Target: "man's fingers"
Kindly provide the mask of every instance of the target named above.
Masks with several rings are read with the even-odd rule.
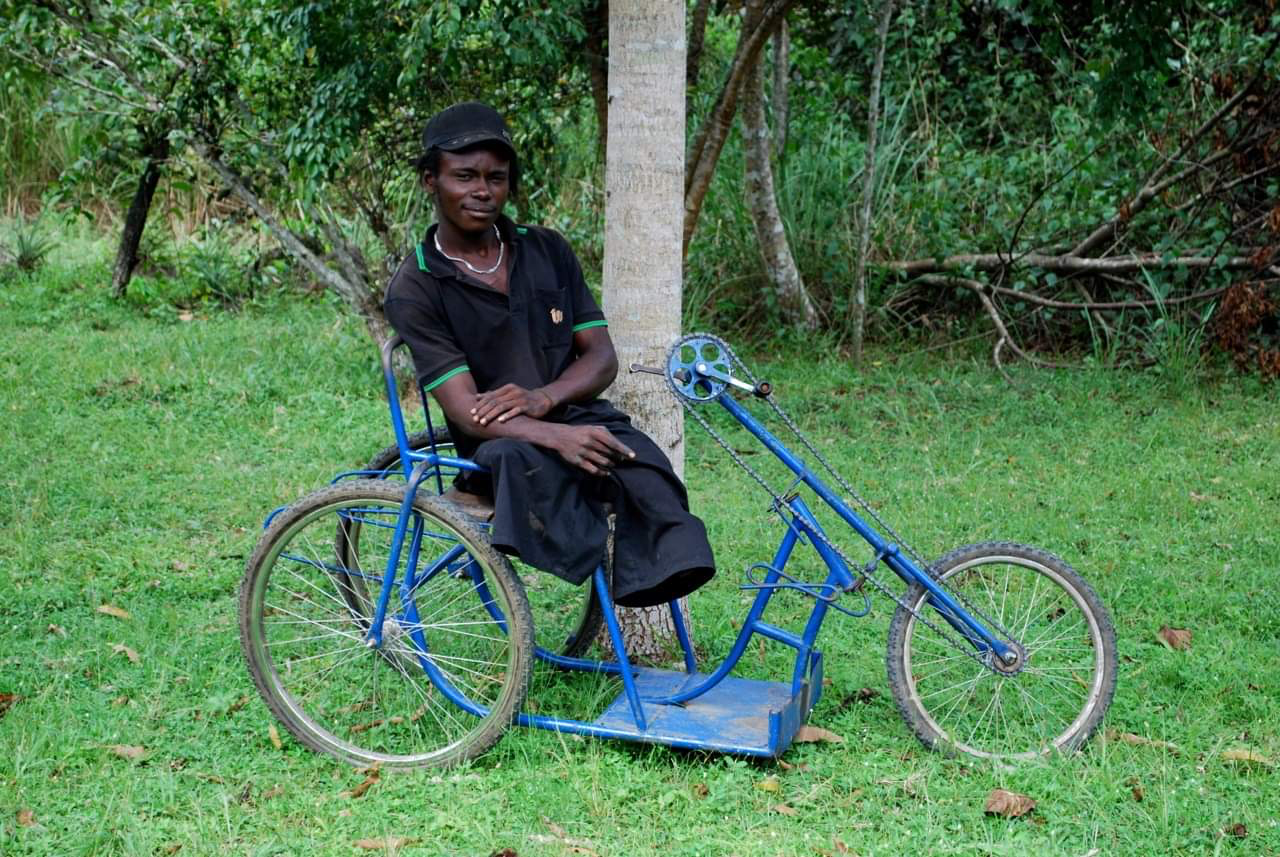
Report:
[[[609,454],[619,458],[630,459],[635,457],[635,453],[628,447],[606,430],[603,440],[605,446]]]

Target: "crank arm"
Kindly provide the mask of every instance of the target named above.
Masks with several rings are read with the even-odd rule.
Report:
[[[767,382],[760,382],[754,386],[720,371],[712,367],[708,364],[700,361],[693,367],[701,375],[721,381],[740,390],[761,398],[767,398],[772,393],[772,386]]]
[[[656,375],[665,377],[667,373],[662,369],[637,363],[631,363],[628,370],[632,373],[643,373]],[[676,371],[675,375],[675,379],[681,383],[687,383],[688,379],[686,370],[681,369]]]

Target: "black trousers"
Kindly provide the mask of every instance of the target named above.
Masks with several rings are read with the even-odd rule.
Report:
[[[560,459],[558,454],[529,443],[505,439],[486,440],[475,450],[474,459],[488,468],[491,485],[478,484],[474,476],[467,479],[466,490],[480,492],[491,487],[495,508],[491,543],[500,550],[517,556],[524,562],[575,584],[584,582],[604,559],[609,528],[604,503],[610,503],[616,518],[612,593],[617,604],[634,607],[661,604],[694,591],[714,575],[714,559],[703,522],[689,512],[686,492],[665,455],[651,439],[631,425],[629,418],[601,399],[582,406],[566,405],[549,415],[558,422],[576,425],[602,425],[637,454],[635,459],[620,463],[609,477],[594,477]]]

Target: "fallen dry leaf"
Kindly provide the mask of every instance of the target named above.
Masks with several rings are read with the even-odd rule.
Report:
[[[1243,764],[1255,764],[1270,767],[1276,764],[1274,760],[1268,757],[1254,751],[1246,749],[1229,749],[1221,752],[1221,757],[1224,762],[1229,762]]]
[[[984,811],[988,814],[998,815],[1005,818],[1014,818],[1023,816],[1036,807],[1036,801],[1029,796],[1001,789],[993,789],[988,796],[984,804]]]
[[[9,693],[0,693],[0,717],[3,717],[11,707],[22,699],[20,695]]]
[[[1135,802],[1142,802],[1145,796],[1145,792],[1142,786],[1138,785],[1133,786],[1131,791],[1132,797]]]
[[[268,790],[260,795],[259,801],[265,801],[282,795],[285,791],[283,786],[277,785]]]
[[[125,655],[131,663],[136,664],[140,663],[140,657],[136,651],[129,647],[121,643],[116,643],[112,645],[112,653]]]
[[[1223,828],[1223,834],[1238,838],[1245,838],[1248,834],[1247,827],[1242,823],[1236,823]]]
[[[64,627],[56,624],[50,623],[47,627],[46,631],[61,637],[65,637],[67,633]]]
[[[187,571],[191,569],[192,565],[182,560],[175,560],[170,564],[173,570],[181,572]]]
[[[137,761],[143,758],[146,754],[145,748],[141,746],[131,745],[110,745],[107,749],[117,756],[133,761]]]
[[[1150,746],[1165,750],[1176,754],[1181,752],[1178,746],[1170,742],[1148,738],[1131,733],[1108,729],[1105,733],[1105,739],[1117,741],[1135,746]]]
[[[283,746],[279,733],[275,725],[271,723],[268,730],[268,736],[271,743],[276,750],[281,750]]]
[[[128,620],[132,618],[130,613],[125,609],[112,605],[104,604],[96,607],[96,612],[100,614],[107,615],[124,620]]]
[[[1190,499],[1194,502],[1203,502],[1210,499],[1209,495],[1200,494],[1194,491],[1189,492]]]
[[[1185,629],[1178,629],[1167,626],[1162,626],[1158,633],[1158,637],[1170,648],[1176,650],[1186,650],[1191,647],[1192,637],[1192,631]]]
[[[820,742],[843,743],[845,739],[838,734],[822,728],[804,724],[797,732],[793,739],[793,743],[807,743]]]
[[[703,783],[697,783],[692,786],[692,791],[695,797],[704,798],[709,795],[709,789],[707,785]]]
[[[755,783],[755,788],[764,791],[774,793],[779,792],[781,788],[779,780],[773,776],[769,776]]]
[[[848,846],[838,838],[833,839],[833,844],[838,854],[850,854],[852,853]]]
[[[488,857],[518,857],[517,853],[514,849],[508,848],[504,848],[494,852]]]
[[[22,808],[17,811],[16,816],[16,821],[19,826],[28,827],[34,826],[36,822],[33,811],[27,808]]]
[[[165,855],[171,855],[175,854],[183,848],[182,843],[175,842],[171,842],[162,846],[162,853]]]
[[[364,781],[346,793],[349,798],[360,798],[375,784],[380,780],[380,771],[375,767],[369,771],[368,775]]]
[[[795,817],[799,814],[796,809],[786,804],[775,804],[770,807],[770,811],[785,815],[789,817]]]
[[[359,839],[353,843],[355,847],[366,850],[378,850],[390,852],[394,852],[408,845],[418,842],[416,838],[393,836],[387,836],[374,839]]]

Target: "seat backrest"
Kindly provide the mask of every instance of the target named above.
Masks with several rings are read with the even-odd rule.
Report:
[[[406,428],[395,373],[395,354],[397,349],[408,346],[398,333],[383,344],[381,350],[381,362],[390,416],[401,461],[406,462],[410,460],[410,449],[409,434]],[[433,439],[431,452],[435,452],[434,445],[434,428],[430,411],[428,395],[418,382],[418,388],[426,429]]]

